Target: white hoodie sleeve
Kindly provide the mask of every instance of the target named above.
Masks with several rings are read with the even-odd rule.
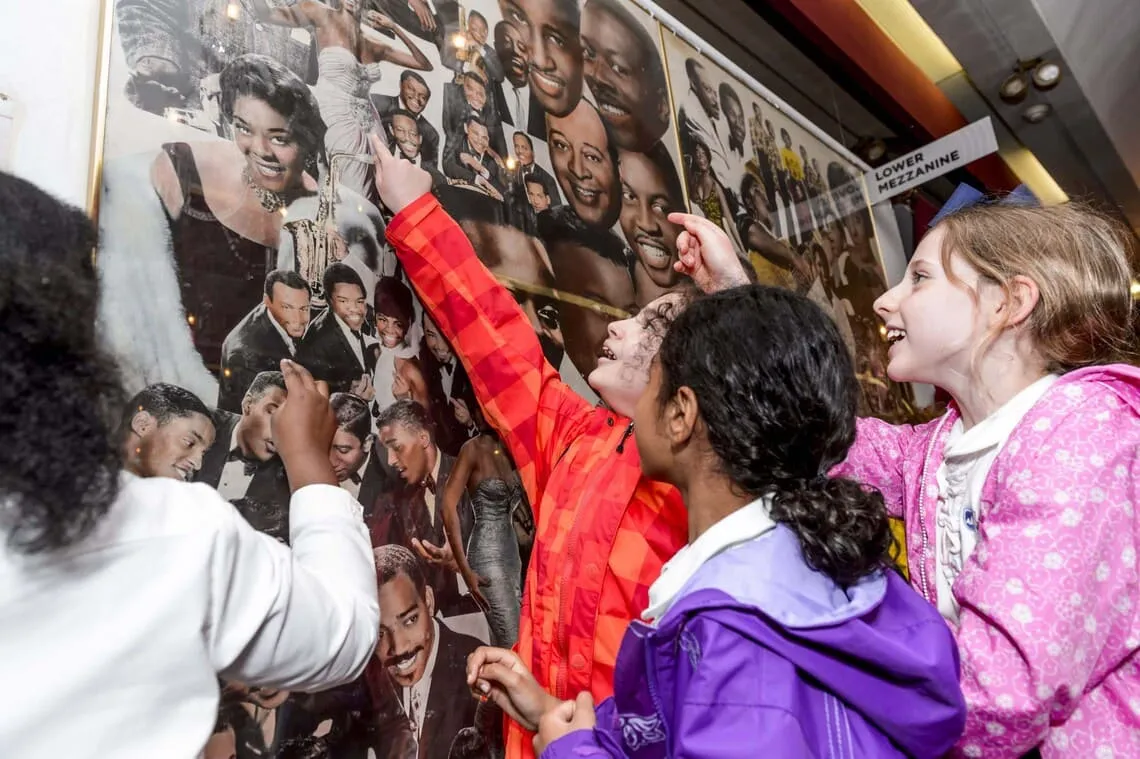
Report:
[[[216,533],[210,564],[210,598],[205,633],[209,655],[221,676],[252,685],[265,685],[292,690],[316,690],[335,686],[359,677],[373,652],[378,634],[379,614],[373,556],[360,505],[344,490],[328,485],[311,485],[293,493],[290,509],[290,548],[252,528],[232,509]]]

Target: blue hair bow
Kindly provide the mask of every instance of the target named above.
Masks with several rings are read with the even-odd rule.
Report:
[[[959,210],[985,202],[987,198],[986,194],[969,185],[962,183],[956,189],[932,220],[929,225],[931,229],[947,216]],[[1036,197],[1023,183],[995,203],[1002,205],[1039,205],[1039,201]]]

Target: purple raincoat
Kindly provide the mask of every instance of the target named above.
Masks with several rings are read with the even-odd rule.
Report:
[[[576,759],[581,757],[796,758],[868,759],[878,757],[937,757],[949,751],[963,731],[966,711],[959,685],[958,658],[952,634],[938,613],[893,572],[879,572],[845,591],[805,564],[797,537],[780,524],[754,540],[726,550],[704,564],[655,627],[633,621],[624,638],[617,661],[614,696],[597,707],[597,728],[573,732],[550,744],[541,759]]]

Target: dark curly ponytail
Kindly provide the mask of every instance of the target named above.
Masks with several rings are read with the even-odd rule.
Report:
[[[97,236],[90,221],[81,211],[64,205],[29,183],[0,172],[0,356],[0,526],[10,547],[28,554],[61,548],[84,537],[110,508],[117,494],[121,463],[114,431],[124,405],[117,367],[99,348],[96,332],[97,281],[92,256]]]
[[[854,440],[857,387],[851,358],[835,324],[819,307],[804,297],[779,288],[751,284],[695,300],[672,324],[658,354],[661,367],[660,404],[673,397],[682,385],[693,389],[709,443],[724,474],[746,495],[771,497],[771,517],[797,533],[807,564],[845,586],[888,563],[893,540],[883,499],[877,492],[867,492],[852,481],[828,478],[824,474],[843,459]]]

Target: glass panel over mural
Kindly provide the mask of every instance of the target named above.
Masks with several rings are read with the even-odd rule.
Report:
[[[329,454],[341,484],[362,502],[380,571],[381,633],[374,660],[359,682],[321,694],[292,694],[224,681],[217,727],[206,757],[452,757],[488,755],[474,734],[493,729],[466,688],[464,659],[479,644],[512,645],[535,521],[509,460],[482,416],[466,372],[421,305],[383,234],[391,214],[377,200],[367,137],[378,132],[397,156],[427,168],[443,206],[460,222],[484,264],[511,290],[563,379],[585,397],[610,324],[686,283],[674,269],[678,229],[666,216],[687,207],[724,227],[761,282],[805,291],[836,319],[857,360],[865,412],[892,417],[905,412],[908,393],[885,376],[885,347],[870,305],[885,287],[858,169],[755,91],[661,27],[638,4],[616,0],[116,0],[100,217],[101,325],[136,397],[124,412],[137,465],[147,473],[203,482],[215,487],[256,527],[286,542],[289,490],[268,423],[285,396],[279,361],[291,357],[329,383],[340,427]],[[188,391],[214,409],[211,420],[148,424],[185,401]],[[463,487],[446,488],[451,473],[464,477]]]

